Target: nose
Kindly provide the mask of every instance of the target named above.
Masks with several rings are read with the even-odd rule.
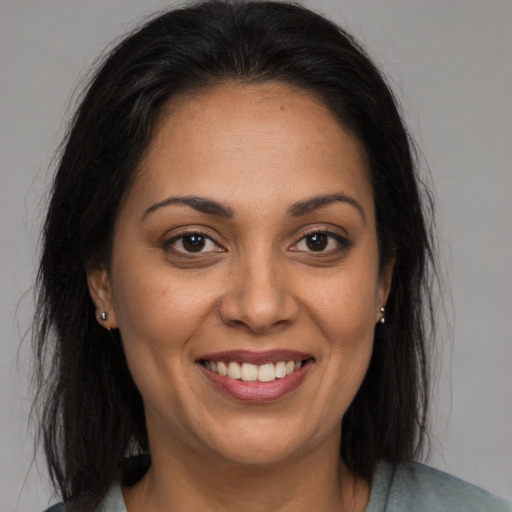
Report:
[[[228,291],[222,297],[219,308],[221,320],[227,325],[246,329],[253,333],[263,334],[292,323],[296,318],[299,308],[285,273],[278,263],[268,258],[260,258],[254,257],[238,264],[232,271],[229,278]]]

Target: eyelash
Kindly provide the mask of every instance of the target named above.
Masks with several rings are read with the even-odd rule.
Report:
[[[172,250],[175,254],[184,255],[202,254],[206,253],[219,252],[223,252],[226,250],[210,236],[203,232],[199,231],[188,231],[175,236],[168,240],[164,244],[164,249],[168,250]],[[191,239],[194,237],[199,237],[203,239],[205,244],[211,243],[215,245],[217,249],[213,251],[203,251],[204,245],[200,249],[199,251],[190,251],[186,250],[183,246],[184,242],[187,238]],[[183,250],[176,249],[173,245],[180,241],[183,248]]]
[[[338,253],[350,248],[354,244],[346,238],[336,233],[325,230],[318,229],[303,235],[290,249],[294,252],[302,252],[311,254],[317,257]],[[171,250],[176,254],[181,255],[188,255],[199,254],[197,255],[210,254],[216,252],[225,252],[225,249],[209,235],[201,231],[190,231],[175,236],[168,240],[164,244],[164,249]],[[302,243],[308,243],[308,239],[317,235],[328,239],[324,242],[328,245],[332,240],[337,244],[336,248],[324,250],[325,247],[318,251],[312,250],[296,249]],[[201,238],[203,242],[198,251],[187,250],[183,245],[187,238],[191,239],[195,237]],[[214,244],[217,249],[204,251],[204,246],[209,243]],[[182,250],[172,246],[181,241]]]
[[[331,240],[338,246],[334,248],[326,250],[316,251],[312,250],[304,251],[316,257],[331,255],[344,251],[352,247],[353,243],[346,238],[336,233],[326,230],[318,229],[307,233],[302,236],[299,241],[295,243],[292,247],[296,247],[303,243],[307,243],[307,240],[316,235],[318,235],[327,237],[327,245]],[[301,249],[290,249],[299,252]]]

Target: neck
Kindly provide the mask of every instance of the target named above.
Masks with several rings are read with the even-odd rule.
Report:
[[[152,465],[145,477],[133,487],[124,489],[123,493],[128,512],[151,510],[155,512],[171,512],[177,510],[199,510],[211,512],[230,510],[246,510],[251,512],[288,511],[293,512],[314,510],[318,512],[345,511],[357,512],[365,510],[369,497],[369,487],[366,482],[353,476],[339,458],[339,434],[337,443],[327,443],[310,452],[297,454],[284,461],[265,465],[236,464],[211,454],[198,454],[181,446],[175,446],[167,452],[159,450],[152,458]]]

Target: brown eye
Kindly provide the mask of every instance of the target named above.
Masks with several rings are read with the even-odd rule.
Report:
[[[289,249],[293,251],[299,251],[305,253],[318,253],[318,256],[331,255],[338,253],[342,253],[351,247],[352,243],[346,238],[335,233],[324,231],[318,231],[307,234],[300,239],[295,245]]]
[[[189,232],[177,236],[168,241],[164,245],[164,249],[167,251],[171,251],[175,253],[180,253],[183,255],[190,254],[195,254],[200,255],[204,253],[223,252],[226,250],[210,237],[203,233],[199,232]]]
[[[182,236],[182,245],[184,249],[188,252],[199,252],[203,250],[205,246],[206,242],[206,237],[198,234],[194,234],[190,235]]]
[[[316,233],[306,237],[306,244],[308,248],[312,251],[323,251],[327,247],[329,239],[327,235],[322,233]]]

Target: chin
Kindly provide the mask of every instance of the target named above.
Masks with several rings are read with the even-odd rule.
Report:
[[[276,443],[275,441],[271,444],[252,439],[248,442],[241,440],[241,442],[231,443],[229,447],[222,447],[222,451],[219,451],[220,455],[227,461],[235,465],[250,467],[265,467],[277,465],[282,462],[292,457],[296,454],[298,450],[297,446],[289,446],[288,443]]]
[[[253,424],[250,429],[242,425],[228,433],[224,429],[222,437],[217,437],[215,441],[208,443],[213,451],[226,461],[243,466],[258,466],[262,467],[276,465],[297,455],[307,449],[308,443],[305,439],[305,432],[298,426],[294,428],[284,428],[281,422],[277,425],[273,421],[271,426],[267,421],[267,425],[261,425],[257,429]]]

